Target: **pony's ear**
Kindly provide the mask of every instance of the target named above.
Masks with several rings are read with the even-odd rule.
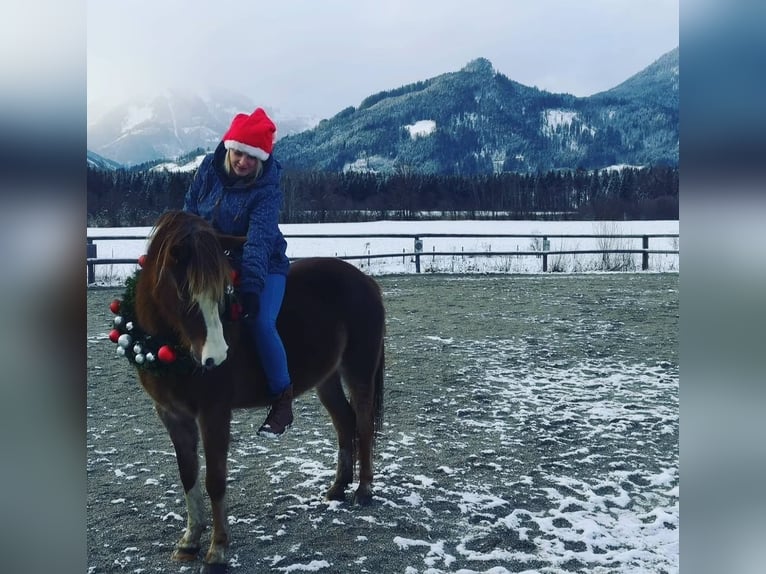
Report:
[[[224,251],[236,251],[242,249],[243,246],[246,240],[246,236],[238,236],[222,234],[218,234],[218,239]]]

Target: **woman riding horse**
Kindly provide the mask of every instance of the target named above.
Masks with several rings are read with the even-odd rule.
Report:
[[[204,512],[198,446],[201,438],[206,468],[204,486],[210,499],[212,526],[206,564],[226,564],[231,541],[226,506],[227,463],[233,409],[259,408],[270,404],[266,373],[248,335],[248,327],[225,310],[233,270],[224,250],[235,250],[246,240],[236,236],[222,236],[201,216],[183,211],[166,211],[157,221],[140,271],[127,286],[125,296],[111,311],[120,313],[110,338],[135,366],[143,388],[150,395],[173,444],[187,508],[187,526],[173,553],[174,560],[196,560],[207,521]],[[353,481],[356,462],[360,468],[354,502],[370,505],[373,497],[373,449],[383,412],[385,310],[379,285],[370,277],[340,258],[304,258],[291,265],[277,325],[289,359],[289,372],[296,396],[313,388],[329,414],[337,436],[337,460],[335,477],[325,496],[330,500],[345,500],[345,491]]]
[[[286,255],[286,242],[277,224],[283,198],[280,186],[281,166],[272,153],[276,126],[261,107],[252,114],[237,114],[215,151],[204,158],[185,197],[184,210],[202,216],[220,233],[247,237],[242,250],[234,255],[235,266],[239,267],[239,287],[247,325],[256,351],[260,357],[272,397],[272,407],[257,434],[271,437],[282,435],[293,422],[292,404],[293,394],[284,346],[276,327],[276,320],[282,304],[289,261]]]

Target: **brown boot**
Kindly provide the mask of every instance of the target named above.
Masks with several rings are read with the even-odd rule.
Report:
[[[273,402],[266,419],[262,426],[257,431],[259,435],[264,436],[274,437],[282,435],[291,425],[293,421],[292,405],[293,395],[293,388],[290,384]]]

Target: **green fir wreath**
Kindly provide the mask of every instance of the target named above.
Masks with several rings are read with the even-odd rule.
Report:
[[[115,315],[113,322],[113,328],[109,334],[109,340],[117,345],[116,351],[118,355],[123,356],[134,366],[139,369],[145,369],[159,374],[182,373],[187,373],[194,369],[194,362],[189,353],[175,341],[160,337],[155,337],[145,332],[137,322],[135,318],[135,295],[137,282],[141,271],[140,267],[125,280],[125,289],[121,299],[115,299],[110,303],[109,308]]]

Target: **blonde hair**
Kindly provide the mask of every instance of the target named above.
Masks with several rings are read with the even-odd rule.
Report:
[[[256,161],[256,169],[252,174],[242,179],[242,182],[246,185],[253,183],[262,174],[263,168],[263,162],[258,158],[254,158]],[[225,154],[223,165],[225,171],[228,176],[237,176],[231,165],[230,154],[231,150],[227,148],[226,156]]]

